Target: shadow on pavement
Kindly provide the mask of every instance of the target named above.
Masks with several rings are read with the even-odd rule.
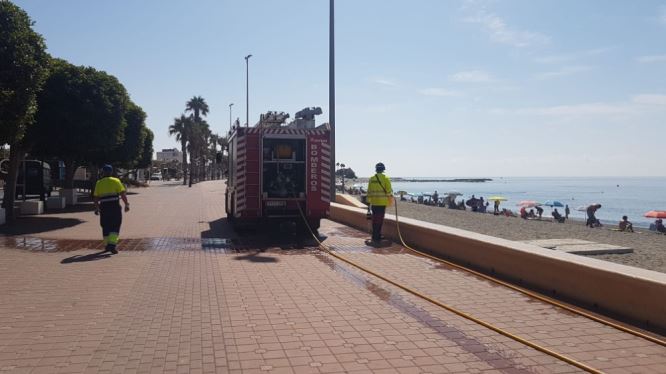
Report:
[[[43,215],[50,215],[67,213],[71,213],[88,212],[86,211],[93,212],[94,210],[94,205],[92,202],[84,203],[79,202],[75,205],[67,207],[63,209],[52,209],[45,211]]]
[[[257,251],[259,252],[250,253],[240,256],[238,256],[234,257],[234,260],[246,260],[251,262],[260,263],[274,263],[279,261],[276,257],[261,256],[261,251]]]
[[[201,232],[201,238],[224,238],[228,239],[233,238],[238,236],[236,234],[227,218],[228,217],[224,217],[213,221],[208,222],[209,226],[208,230]]]
[[[202,247],[205,249],[224,248],[244,254],[235,259],[257,262],[277,262],[277,259],[258,256],[258,253],[270,250],[300,250],[317,245],[311,238],[310,235],[300,232],[288,232],[282,231],[276,226],[272,226],[264,225],[252,230],[246,229],[238,232],[234,230],[226,216],[221,218],[207,223],[210,225],[208,230],[201,232]]]
[[[61,264],[67,264],[79,262],[86,262],[99,260],[106,259],[112,256],[110,252],[102,251],[86,255],[77,255],[66,258],[61,261]]]
[[[0,228],[0,234],[8,235],[12,236],[17,235],[25,235],[34,234],[57,230],[72,227],[82,223],[85,221],[73,218],[67,218],[47,217],[42,216],[38,217],[18,217],[13,225],[5,225]]]

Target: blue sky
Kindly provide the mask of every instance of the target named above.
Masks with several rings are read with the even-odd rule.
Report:
[[[391,176],[666,176],[663,153],[666,136],[666,1],[538,1],[340,0],[336,1],[337,158],[364,176],[370,174],[376,161],[384,161]],[[229,127],[228,103],[234,102],[233,117],[245,118],[245,55],[250,53],[250,122],[255,124],[260,113],[273,109],[293,113],[307,106],[321,106],[324,112],[317,122],[328,121],[328,0],[166,1],[23,0],[14,2],[28,11],[46,40],[50,54],[80,65],[89,65],[116,75],[148,115],[148,125],[156,134],[155,149],[177,146],[166,130],[191,96],[202,95],[211,108],[208,120],[214,131],[223,134]]]

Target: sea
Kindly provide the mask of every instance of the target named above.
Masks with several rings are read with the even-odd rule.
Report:
[[[396,181],[392,183],[393,191],[405,190],[409,193],[419,193],[430,194],[436,190],[441,197],[448,192],[458,192],[464,194],[456,200],[468,199],[474,194],[477,198],[482,196],[485,198],[496,195],[508,198],[499,207],[518,211],[517,203],[523,200],[533,200],[541,202],[548,200],[556,200],[568,205],[571,211],[570,218],[585,220],[585,212],[578,210],[596,202],[603,205],[596,215],[604,224],[617,224],[623,215],[627,215],[630,221],[637,227],[648,227],[655,220],[643,217],[645,213],[651,210],[666,210],[666,177],[498,177],[486,182],[432,182],[433,179],[452,179],[461,177],[414,178],[406,177],[404,178],[422,180],[418,182],[404,182]],[[550,215],[551,208],[544,206],[544,215]],[[557,209],[564,215],[564,208]]]

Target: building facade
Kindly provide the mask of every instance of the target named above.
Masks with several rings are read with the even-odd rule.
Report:
[[[181,162],[182,160],[182,156],[183,156],[181,151],[175,148],[171,149],[164,149],[160,152],[159,150],[156,154],[156,160],[159,161],[166,162],[170,162],[174,161]]]

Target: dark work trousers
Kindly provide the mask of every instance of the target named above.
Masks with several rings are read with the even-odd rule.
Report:
[[[111,202],[106,202],[100,203],[100,223],[103,233],[103,237],[107,240],[107,244],[111,244],[114,248],[117,243],[120,229],[122,222],[122,210],[119,201],[113,201]]]
[[[372,241],[381,241],[381,232],[385,214],[386,206],[379,206],[371,205],[372,215]]]

